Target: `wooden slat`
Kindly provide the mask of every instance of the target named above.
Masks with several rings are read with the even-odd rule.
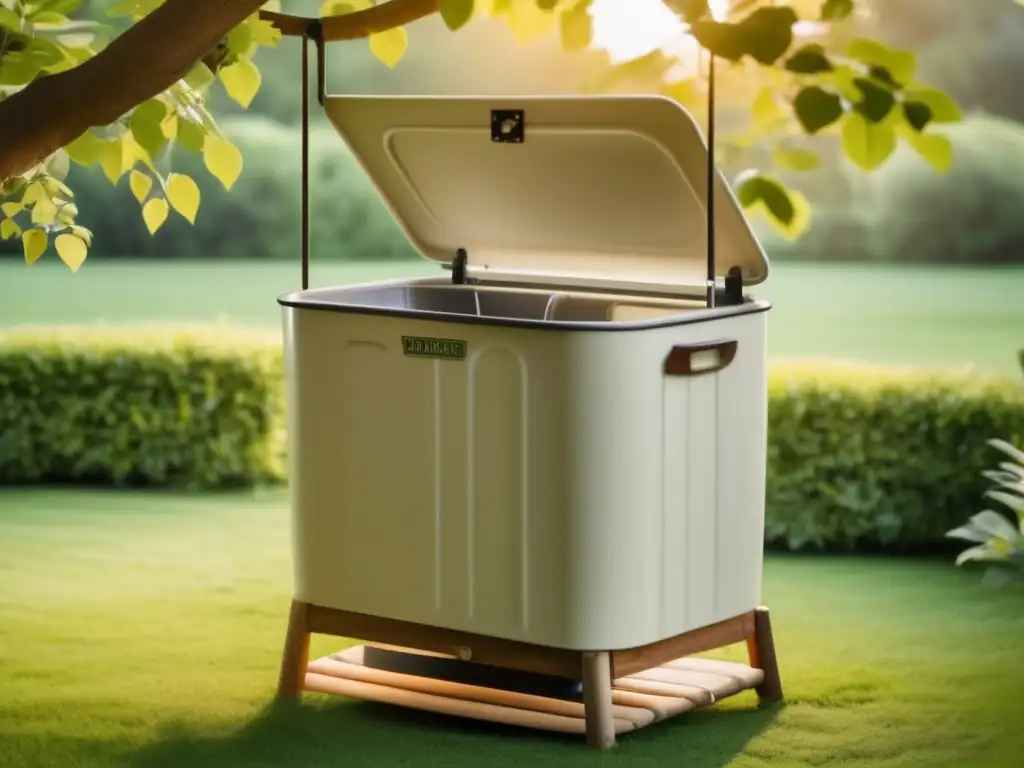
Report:
[[[641,671],[624,679],[635,680],[648,680],[698,688],[710,692],[716,699],[737,693],[743,689],[742,683],[736,678],[713,673],[690,670],[675,669],[667,666],[663,666],[654,669]]]
[[[357,646],[310,662],[305,684],[306,690],[346,696],[456,716],[544,730],[583,735],[586,731],[584,706],[579,702],[469,685],[437,679],[387,671],[363,665],[363,646]],[[638,676],[614,680],[612,694],[613,727],[616,734],[624,733],[713,702],[759,683],[763,678],[761,671],[730,662],[701,659],[679,659],[664,667],[643,671]],[[419,652],[404,646],[406,652]]]
[[[584,708],[582,702],[567,701],[511,691],[500,690],[442,680],[387,671],[364,666],[361,661],[361,648],[356,647],[342,653],[343,661],[335,657],[316,660],[309,665],[309,671],[319,674],[363,681],[411,691],[467,701],[541,712],[569,717],[584,718]],[[628,706],[614,707],[613,715],[617,719],[628,721],[636,727],[647,725],[655,719],[655,714],[647,709]]]
[[[697,672],[711,673],[721,675],[735,679],[743,689],[754,688],[762,683],[764,674],[762,670],[743,664],[725,661],[706,659],[683,658],[667,662],[664,666],[669,669],[690,670]]]
[[[578,718],[447,698],[443,696],[432,695],[350,679],[308,673],[305,682],[305,690],[354,698],[472,719],[549,731],[577,734],[585,734],[585,720]],[[615,719],[616,734],[635,729],[633,723]]]
[[[694,708],[708,706],[714,703],[714,695],[705,689],[693,686],[682,686],[675,683],[645,679],[628,677],[618,679],[613,682],[615,689],[624,690],[642,694],[683,699],[691,702]]]

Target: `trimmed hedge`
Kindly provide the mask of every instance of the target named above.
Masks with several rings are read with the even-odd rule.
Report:
[[[0,484],[62,481],[210,488],[285,480],[282,353],[278,334],[248,333],[218,327],[188,330],[18,330],[0,334]],[[773,365],[769,387],[769,440],[766,539],[770,545],[789,549],[878,547],[896,549],[938,541],[980,507],[988,483],[980,474],[999,460],[984,442],[994,436],[1021,443],[1024,436],[1024,387],[1017,381],[823,362]]]
[[[984,441],[996,436],[1021,445],[1024,440],[1024,388],[1019,381],[909,369],[880,369],[851,364],[807,363],[773,366],[769,388],[769,449],[767,488],[766,541],[790,549],[813,547],[898,549],[939,542],[948,531],[979,510],[989,483],[980,473],[998,463],[1000,457]]]
[[[279,481],[283,475],[282,364],[278,337],[225,328],[168,329],[21,329],[0,333],[0,484],[59,482],[203,488],[217,488]]]

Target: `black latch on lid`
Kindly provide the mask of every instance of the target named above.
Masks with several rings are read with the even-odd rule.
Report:
[[[525,139],[525,116],[523,110],[508,110],[496,109],[491,111],[491,141],[502,143],[522,143]]]

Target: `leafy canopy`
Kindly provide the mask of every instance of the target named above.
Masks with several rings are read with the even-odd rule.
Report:
[[[738,197],[749,213],[764,215],[785,237],[798,238],[809,226],[812,206],[802,194],[781,182],[776,171],[805,172],[819,168],[822,159],[807,144],[810,139],[834,134],[848,158],[866,172],[882,167],[902,141],[942,173],[953,161],[950,141],[932,126],[961,120],[960,110],[949,96],[915,79],[916,59],[911,51],[891,49],[877,40],[850,36],[854,15],[865,0],[665,0],[701,47],[728,62],[722,76],[743,86],[736,92],[748,95],[749,129],[724,141],[734,147],[769,146],[771,168],[745,170],[736,181]],[[261,73],[253,58],[261,49],[277,46],[281,32],[256,13],[237,26],[183,80],[133,108],[112,125],[93,127],[32,169],[0,186],[0,239],[21,238],[26,262],[35,263],[51,245],[67,266],[76,271],[86,259],[93,235],[75,222],[78,211],[67,178],[71,164],[99,167],[113,185],[126,176],[148,230],[156,234],[172,213],[194,223],[200,208],[200,193],[194,179],[171,169],[172,148],[202,154],[206,169],[229,190],[243,171],[243,155],[221,132],[203,97],[214,86],[246,108],[261,86]],[[69,69],[97,54],[109,40],[110,29],[95,22],[72,18],[82,0],[0,0],[0,100],[46,75]],[[478,13],[504,18],[520,41],[555,32],[568,52],[589,48],[593,37],[592,0],[438,0],[438,11],[450,31],[462,29]],[[677,76],[679,61],[659,50],[612,66],[585,89],[608,91],[629,83],[673,97],[699,115],[703,111],[706,83],[699,70]],[[406,29],[399,27],[368,35],[369,50],[391,68],[401,61],[409,43]],[[136,22],[162,4],[163,0],[120,0],[109,9],[109,14]],[[320,16],[338,16],[370,8],[376,0],[325,0]],[[264,9],[280,10],[280,2],[267,2]]]

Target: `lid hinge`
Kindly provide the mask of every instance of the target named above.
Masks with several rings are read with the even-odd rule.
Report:
[[[743,276],[741,268],[737,266],[733,266],[728,271],[724,283],[724,289],[716,289],[715,304],[730,306],[739,305],[744,302],[743,287]]]
[[[468,254],[466,249],[462,248],[458,248],[452,263],[452,283],[456,285],[465,285],[477,282],[468,276],[467,272],[468,266]]]

